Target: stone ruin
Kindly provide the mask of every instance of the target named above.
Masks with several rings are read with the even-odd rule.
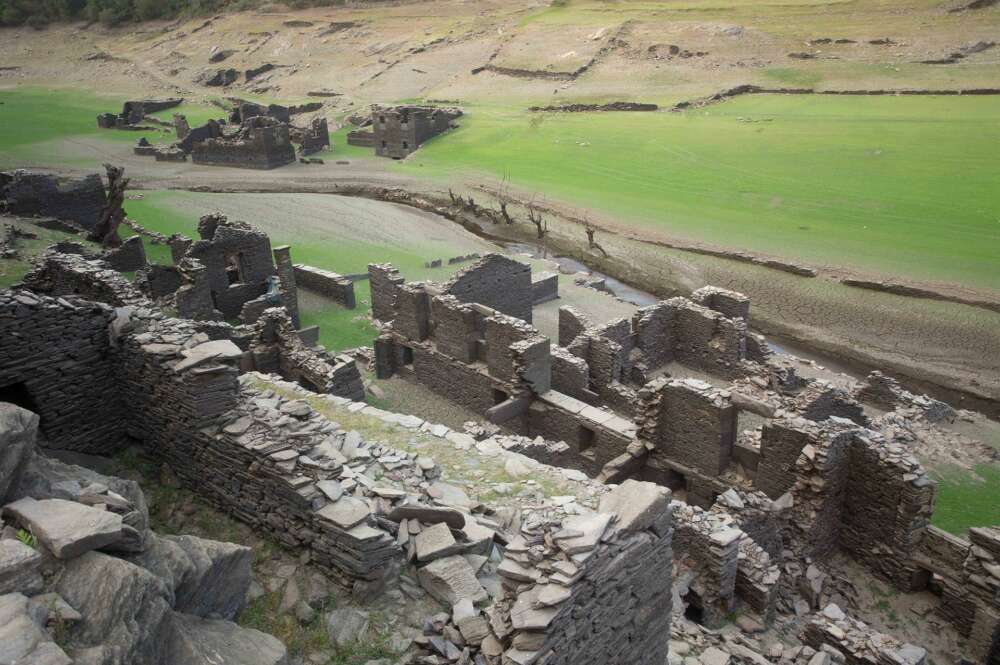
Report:
[[[146,100],[126,101],[123,105],[123,109],[119,114],[105,113],[97,116],[97,124],[99,128],[110,129],[133,129],[147,118],[150,114],[178,106],[184,102],[183,98],[169,98],[161,100]]]
[[[975,653],[996,653],[1000,630],[996,605],[968,587],[975,584],[954,569],[949,577],[966,595],[967,612],[950,612],[939,572],[920,557],[924,545],[939,541],[942,533],[930,526],[936,487],[908,450],[906,436],[879,424],[893,421],[893,414],[869,419],[859,404],[874,397],[880,407],[909,408],[932,422],[955,415],[946,405],[902,390],[879,374],[849,389],[798,377],[787,361],[773,359],[763,338],[748,332],[749,300],[738,293],[707,287],[687,298],[674,298],[639,310],[634,316],[595,327],[571,308],[560,308],[558,347],[532,327],[523,303],[532,303],[530,270],[496,269],[510,259],[487,257],[446,284],[406,283],[390,265],[369,265],[374,315],[383,329],[375,344],[376,373],[381,379],[396,375],[417,382],[525,440],[514,449],[544,463],[578,470],[612,484],[632,478],[671,488],[693,509],[714,507],[733,487],[780,514],[778,543],[752,537],[764,561],[787,552],[816,559],[843,551],[900,590],[941,590],[942,612],[962,634],[975,637]],[[705,621],[718,622],[740,598],[766,615],[773,611],[774,574],[758,571],[739,583],[740,535],[709,533],[694,560],[714,572],[699,572],[691,600]],[[738,423],[748,417],[764,420],[751,440],[741,436]],[[697,533],[677,527],[675,551],[687,549],[680,537]],[[749,535],[760,533],[754,525],[738,524]],[[981,589],[998,589],[996,576]],[[725,543],[731,549],[710,554]],[[763,590],[754,586],[769,579]]]
[[[4,210],[13,215],[36,217],[50,217],[73,223],[87,231],[92,230],[97,223],[107,202],[107,197],[104,184],[99,174],[92,174],[82,177],[67,177],[19,169],[0,172],[0,201]]]
[[[228,119],[210,119],[204,125],[192,128],[184,115],[174,113],[173,124],[177,139],[172,145],[153,145],[144,137],[139,139],[134,148],[134,154],[154,157],[158,161],[186,161],[189,155],[194,163],[218,166],[264,169],[272,169],[295,161],[295,143],[299,144],[298,153],[303,156],[311,155],[330,147],[329,129],[326,119],[321,117],[314,118],[308,127],[299,127],[291,124],[291,115],[318,110],[323,106],[287,107],[275,104],[265,106],[233,98],[234,106]]]
[[[710,288],[641,309],[633,318],[595,327],[570,308],[561,308],[558,346],[532,328],[530,305],[538,296],[528,266],[491,254],[442,283],[408,283],[389,265],[370,265],[373,313],[383,330],[375,344],[376,373],[416,381],[494,422],[493,433],[474,436],[363,404],[364,387],[352,358],[330,358],[303,343],[288,309],[266,308],[243,326],[170,317],[142,292],[100,261],[52,250],[16,290],[1,292],[0,398],[37,411],[43,447],[107,455],[136,440],[202,496],[289,547],[308,547],[313,563],[363,597],[391,584],[411,565],[422,588],[452,611],[432,618],[413,647],[418,663],[664,663],[672,617],[679,614],[714,629],[745,607],[767,624],[794,601],[808,617],[799,645],[768,659],[746,646],[700,635],[701,662],[876,663],[923,665],[925,651],[876,632],[822,600],[823,562],[840,551],[904,592],[925,588],[940,597],[937,612],[968,638],[968,653],[983,663],[997,658],[1000,639],[1000,529],[974,529],[966,541],[929,526],[936,487],[885,422],[902,412],[930,420],[950,417],[946,405],[904,391],[882,374],[846,388],[796,376],[793,365],[771,356],[763,339],[748,332],[749,300],[734,292]],[[588,499],[534,502],[515,511],[478,505],[442,478],[443,470],[431,458],[368,441],[321,415],[325,404],[434,437],[479,460],[499,459],[510,474],[524,468],[577,483]],[[198,227],[203,240],[171,239],[184,285],[210,305],[220,257],[236,246],[269,263],[268,244],[251,227],[209,215]],[[274,275],[254,275],[263,279],[303,274],[285,252]],[[872,417],[856,407],[871,402],[890,412]],[[760,421],[752,437],[740,432],[742,418]],[[17,507],[6,514],[18,524],[32,517]],[[11,565],[0,556],[0,581]]]
[[[347,142],[352,145],[375,148],[375,155],[397,159],[401,159],[418,149],[423,143],[455,126],[453,122],[463,114],[462,110],[457,108],[443,108],[427,106],[372,106],[371,121],[371,132],[359,131],[350,132]]]
[[[238,131],[233,134],[226,134],[218,138],[210,138],[194,144],[191,154],[193,163],[210,165],[260,169],[271,169],[295,161],[295,150],[292,144],[288,125],[268,116],[254,116],[243,121]]]

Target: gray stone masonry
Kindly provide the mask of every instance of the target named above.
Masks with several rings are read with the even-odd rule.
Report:
[[[419,148],[422,143],[448,129],[454,120],[462,115],[462,110],[455,108],[440,108],[425,106],[397,106],[393,107],[373,106],[372,117],[373,143],[376,155],[396,159],[403,158]]]
[[[665,377],[647,384],[641,392],[643,419],[638,436],[655,444],[655,455],[660,455],[711,476],[719,475],[728,469],[735,443],[737,411],[726,394],[701,381],[693,379],[674,380]]]
[[[566,518],[560,523],[521,527],[521,533],[509,542],[499,572],[503,579],[504,594],[489,611],[490,632],[481,644],[484,653],[502,652],[504,664],[539,662],[562,665],[607,664],[660,665],[666,661],[671,615],[672,521],[669,491],[653,484],[628,481],[603,497],[598,512]]]
[[[294,264],[296,283],[301,287],[320,294],[336,302],[349,309],[356,309],[356,303],[353,280],[333,272],[302,264]]]
[[[244,120],[236,133],[218,138],[209,138],[193,145],[192,160],[198,164],[258,169],[272,169],[295,161],[295,150],[291,140],[288,125],[267,116],[256,116]]]
[[[530,323],[532,319],[533,290],[530,266],[499,254],[491,253],[486,255],[478,261],[456,273],[450,280],[441,285],[441,293],[453,295],[462,302],[479,304]]]
[[[591,327],[589,320],[580,312],[572,306],[561,306],[558,311],[558,345],[561,347],[567,347],[585,330]]]
[[[268,279],[276,274],[269,238],[266,234],[246,223],[230,221],[221,215],[205,215],[199,222],[199,232],[201,239],[191,244],[184,252],[183,257],[200,261],[207,270],[206,276],[212,295],[214,308],[219,310],[225,318],[237,318],[245,303],[258,297],[266,292]]]
[[[89,230],[95,226],[106,204],[106,195],[101,175],[92,174],[82,177],[66,177],[32,172],[24,170],[0,172],[0,201],[5,201],[7,211],[12,214],[30,216],[49,216],[72,221]]]
[[[281,300],[284,307],[287,311],[295,329],[301,328],[299,312],[295,270],[291,259],[290,246],[284,245],[273,249],[273,253],[276,270],[280,283]]]
[[[101,453],[113,453],[125,442],[121,423],[125,408],[118,391],[115,377],[108,361],[112,351],[107,330],[114,317],[114,311],[108,306],[75,298],[45,298],[23,291],[1,291],[0,297],[0,400],[13,402],[40,415],[43,445]]]
[[[532,288],[533,306],[559,298],[558,289],[558,274],[551,272],[543,272],[532,276]]]

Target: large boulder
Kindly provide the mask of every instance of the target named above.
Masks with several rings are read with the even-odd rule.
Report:
[[[48,613],[29,603],[28,598],[20,593],[0,595],[0,663],[21,663],[33,665],[69,665],[73,662],[52,640],[45,628]]]
[[[108,511],[61,499],[48,499],[40,501],[27,497],[4,506],[3,515],[12,519],[30,531],[56,558],[65,560],[74,558],[87,552],[113,544],[122,538],[122,520],[120,516]]]
[[[153,534],[144,552],[128,559],[160,577],[173,592],[172,607],[177,611],[202,617],[232,619],[241,608],[251,582],[251,565],[252,553],[250,548],[231,543],[214,541],[190,536],[160,536]]]
[[[134,481],[102,474],[86,467],[65,463],[36,451],[24,466],[19,478],[11,487],[8,500],[30,497],[39,500],[53,498],[74,501],[105,502],[122,517],[123,538],[109,548],[116,551],[129,552],[142,552],[150,530],[147,504],[140,486]],[[126,506],[109,495],[113,494],[126,500]],[[101,499],[101,491],[110,498]]]
[[[241,627],[229,621],[204,619],[181,613],[173,613],[170,617],[166,640],[163,644],[163,665],[287,665],[289,661],[285,646],[275,637],[256,630]]]
[[[92,551],[66,563],[55,584],[53,590],[82,615],[83,620],[68,629],[69,640],[74,646],[72,654],[76,665],[158,665],[161,661],[163,642],[167,633],[167,621],[171,613],[170,603],[171,593],[164,581],[152,573],[127,561],[98,552]]]
[[[0,403],[0,503],[5,502],[9,491],[14,482],[21,474],[33,451],[39,421],[38,416],[29,411],[8,403]]]

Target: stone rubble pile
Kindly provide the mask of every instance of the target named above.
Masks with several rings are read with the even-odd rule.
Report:
[[[45,457],[34,449],[39,417],[9,403],[0,403],[0,562],[0,662],[21,665],[204,665],[213,662],[238,662],[248,665],[288,665],[287,650],[275,637],[238,626],[231,621],[243,606],[250,583],[250,548],[186,536],[159,536],[150,530],[145,500],[137,484]]]
[[[533,663],[664,663],[667,643],[662,637],[669,630],[671,595],[671,507],[668,489],[649,483],[628,481],[603,496],[597,511],[555,520],[536,519],[525,523],[509,542],[497,571],[502,579],[502,594],[484,615],[475,608],[482,598],[469,594],[452,601],[452,614],[429,618],[425,626],[425,636],[417,641],[423,653],[410,662],[433,664],[458,662],[521,665]]]

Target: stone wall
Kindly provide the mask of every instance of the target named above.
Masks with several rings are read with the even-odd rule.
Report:
[[[558,289],[558,274],[551,272],[543,272],[532,276],[532,285],[533,305],[537,305],[552,300],[559,298]]]
[[[401,274],[391,264],[368,264],[368,270],[371,294],[372,316],[376,321],[387,322],[392,321],[395,317],[395,303],[397,290],[405,281]]]
[[[482,259],[458,272],[447,282],[442,285],[442,293],[452,295],[462,302],[480,304],[505,314],[519,318],[530,323],[532,319],[531,311],[533,299],[530,266],[498,254],[487,254]]]
[[[765,423],[762,428],[760,443],[760,452],[754,485],[772,499],[776,499],[791,489],[796,480],[795,469],[796,462],[806,445],[817,442],[819,435],[814,426],[801,421],[777,421]]]
[[[710,476],[720,475],[728,468],[735,443],[737,410],[726,396],[706,383],[694,379],[674,380],[665,377],[647,384],[640,392],[642,419],[639,437],[649,441],[655,446],[655,455],[659,455]]]
[[[145,306],[150,304],[146,297],[122,275],[100,260],[90,260],[80,255],[48,251],[42,255],[34,268],[23,278],[23,284],[31,290],[53,296],[79,295],[83,298],[117,307],[132,305]]]
[[[87,229],[92,229],[96,224],[107,201],[103,182],[100,175],[92,174],[82,177],[66,177],[32,172],[24,170],[0,172],[0,200],[5,201],[8,212],[15,215],[34,216],[50,216],[75,222]]]
[[[201,262],[206,269],[206,276],[215,306],[226,318],[237,318],[245,303],[266,293],[268,278],[276,274],[268,235],[246,223],[229,221],[222,215],[205,215],[199,221],[199,232],[201,239],[188,246],[183,256]]]
[[[112,268],[120,272],[133,272],[146,268],[147,262],[142,236],[135,235],[125,240],[121,246],[106,252],[103,258]]]
[[[122,427],[123,410],[129,408],[118,388],[110,363],[112,351],[107,329],[116,315],[109,306],[74,298],[51,298],[24,291],[0,291],[0,396],[0,400],[15,403],[38,414],[41,419],[42,445],[99,454],[114,453],[124,442]]]
[[[712,286],[705,286],[693,292],[691,296],[692,301],[710,309],[720,312],[728,318],[736,318],[749,319],[750,299],[741,293],[727,290]]]
[[[259,169],[272,169],[295,161],[295,150],[290,138],[288,126],[268,117],[263,116],[246,119],[235,135],[207,139],[194,145],[192,149],[192,160],[198,164]]]
[[[316,292],[350,309],[356,308],[356,302],[353,281],[341,275],[315,267],[296,263],[294,267],[296,280],[300,287]]]
[[[849,472],[845,496],[841,545],[859,561],[890,580],[901,589],[912,590],[916,583],[915,568],[910,559],[929,522],[933,509],[936,488],[915,458],[911,456],[904,445],[880,440],[855,432],[850,449]]]
[[[587,329],[591,327],[589,320],[580,312],[572,306],[561,306],[558,312],[558,345],[561,347],[567,347],[582,333]]]
[[[372,113],[373,142],[376,155],[398,159],[403,158],[417,149],[425,141],[447,130],[454,119],[462,115],[461,111],[457,109],[411,106],[398,106],[396,107],[374,107]]]
[[[491,633],[483,647],[503,653],[503,664],[544,662],[553,665],[602,665],[606,663],[628,663],[632,665],[662,665],[666,660],[671,617],[671,509],[668,490],[649,483],[628,481],[603,497],[597,513],[567,518],[560,523],[526,531],[510,542],[498,571],[503,578],[504,595],[490,610]]]

